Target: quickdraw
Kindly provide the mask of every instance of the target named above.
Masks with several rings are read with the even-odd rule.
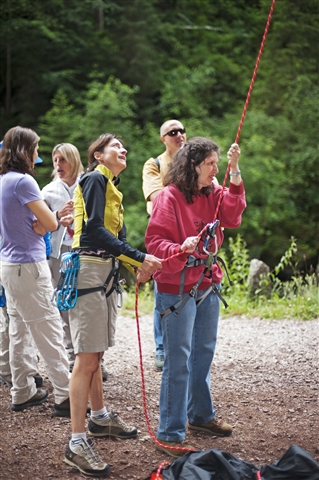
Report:
[[[80,269],[80,262],[79,255],[74,252],[67,252],[61,255],[60,277],[57,286],[54,291],[52,299],[52,303],[61,311],[65,311],[74,308],[78,297],[77,282],[78,277],[78,273]]]
[[[209,242],[209,238],[213,238],[215,247],[213,255],[215,256],[216,255],[218,250],[218,246],[216,232],[216,228],[219,226],[220,222],[217,218],[213,223],[208,224],[205,228],[207,235],[206,239],[204,243],[203,250],[208,256],[210,253],[207,249]]]

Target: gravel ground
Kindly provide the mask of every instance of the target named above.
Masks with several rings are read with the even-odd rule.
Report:
[[[318,431],[318,320],[307,321],[247,319],[243,317],[234,317],[220,320],[219,334],[215,359],[212,368],[212,394],[218,415],[234,425],[233,436],[223,439],[192,431],[187,434],[187,441],[200,450],[215,448],[224,450],[242,459],[259,466],[275,462],[284,454],[291,444],[295,444],[309,451],[318,462],[319,458]],[[117,326],[117,345],[105,354],[105,365],[109,375],[108,381],[104,383],[104,395],[108,408],[118,412],[124,420],[139,427],[140,434],[137,439],[124,441],[102,438],[95,441],[101,455],[111,466],[110,479],[144,479],[161,463],[173,459],[155,450],[146,424],[142,401],[140,363],[135,318],[119,316]],[[82,478],[80,474],[63,463],[63,454],[70,432],[70,419],[53,418],[53,395],[44,405],[16,413],[10,411],[10,394],[7,387],[0,385],[1,438],[0,455],[0,478],[4,480],[26,479],[39,480],[53,479],[76,480]],[[154,370],[154,349],[152,331],[152,316],[144,315],[139,320],[143,357],[147,410],[151,428],[155,433],[157,426],[161,373]],[[49,380],[45,377],[44,386],[52,391]],[[45,376],[45,372],[40,364],[41,373]]]

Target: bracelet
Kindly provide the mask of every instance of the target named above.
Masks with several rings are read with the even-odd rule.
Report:
[[[235,172],[229,172],[229,176],[237,176],[241,175],[241,171],[239,170]]]
[[[56,216],[58,223],[60,220],[58,216],[58,209],[56,212]]]

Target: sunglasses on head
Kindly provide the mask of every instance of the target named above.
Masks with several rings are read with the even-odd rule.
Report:
[[[184,128],[180,128],[178,129],[174,129],[169,131],[162,136],[167,136],[167,135],[171,137],[176,136],[177,136],[178,133],[182,134],[182,135],[186,133],[186,130]]]

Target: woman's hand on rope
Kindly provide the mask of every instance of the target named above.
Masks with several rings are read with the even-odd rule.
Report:
[[[230,148],[227,154],[227,156],[229,163],[230,172],[229,173],[230,177],[230,181],[235,184],[238,185],[242,182],[241,173],[239,169],[239,165],[240,149],[238,144],[237,143],[233,143]]]
[[[149,273],[142,272],[142,271],[139,267],[137,270],[137,279],[138,283],[146,283],[147,281],[151,279],[151,275],[147,274]]]
[[[181,251],[185,251],[187,253],[193,253],[197,246],[200,239],[200,237],[198,236],[191,236],[193,237],[188,237],[183,243],[180,248],[181,248]]]
[[[157,270],[162,269],[163,266],[161,260],[154,256],[147,253],[141,267],[137,270],[137,277],[138,281],[144,283],[150,279],[153,273]]]

